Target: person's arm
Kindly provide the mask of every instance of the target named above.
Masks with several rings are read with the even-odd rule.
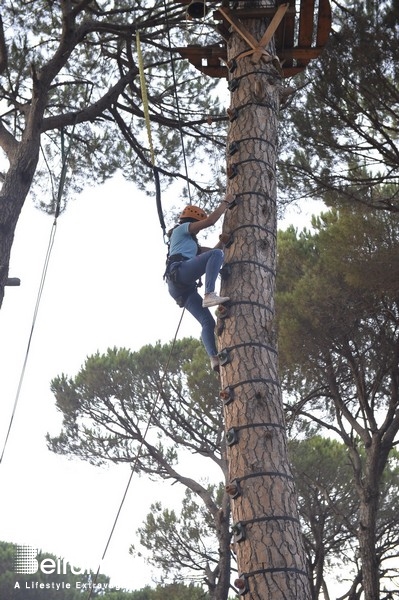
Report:
[[[200,246],[200,252],[201,254],[205,252],[207,252],[213,249],[223,249],[225,245],[230,239],[231,236],[228,234],[222,234],[219,236],[219,240],[218,242],[213,248],[209,247]]]
[[[218,243],[213,247],[216,249],[223,249],[228,242],[229,242],[231,238],[230,234],[224,233],[223,233],[219,236],[219,240]]]
[[[190,234],[196,235],[198,233],[202,230],[214,225],[225,212],[227,209],[232,199],[232,195],[228,195],[221,203],[207,218],[200,221],[191,222],[188,229]]]
[[[200,252],[201,254],[205,252],[209,251],[213,249],[223,249],[226,244],[228,243],[231,238],[230,234],[223,233],[219,235],[219,240],[217,244],[212,248],[208,247],[200,246]]]

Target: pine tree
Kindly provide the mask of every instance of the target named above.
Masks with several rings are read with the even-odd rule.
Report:
[[[306,72],[296,80],[297,92],[291,98],[285,114],[283,131],[284,139],[280,162],[282,187],[281,191],[287,203],[297,199],[312,198],[321,199],[330,206],[356,203],[360,205],[395,212],[399,210],[398,176],[399,158],[398,136],[399,78],[399,64],[397,52],[399,33],[399,12],[396,0],[349,0],[345,2],[333,2],[333,30],[326,48],[318,60],[311,63]]]
[[[276,176],[281,80],[281,73],[272,61],[255,60],[253,55],[245,56],[249,45],[236,30],[228,40],[227,49],[228,64],[235,60],[237,65],[230,77],[231,103],[229,111],[232,116],[228,134],[228,148],[239,148],[228,160],[228,191],[236,197],[237,205],[225,218],[224,230],[232,237],[233,242],[227,250],[223,276],[222,294],[232,297],[228,313],[219,322],[219,346],[222,358],[221,383],[229,400],[224,409],[232,502],[233,528],[239,573],[236,584],[241,593],[248,591],[252,600],[310,599],[309,577],[296,505],[296,494],[288,457],[284,417],[278,371],[274,300],[276,265],[277,180]],[[266,31],[268,19],[244,19],[240,20],[255,40],[260,40]],[[272,42],[268,47],[271,56],[275,54]],[[262,6],[274,6],[274,2],[262,2]]]
[[[396,215],[368,210],[360,212],[356,206],[323,214],[313,220],[314,231],[296,232],[293,227],[282,234],[279,255],[279,270],[286,275],[279,280],[278,298],[280,364],[284,389],[287,394],[287,415],[302,417],[309,427],[316,427],[340,437],[347,448],[353,475],[354,488],[359,505],[357,516],[358,557],[361,563],[361,570],[352,587],[350,598],[357,598],[362,592],[366,600],[378,599],[382,590],[381,581],[387,572],[390,580],[388,565],[392,549],[390,540],[385,538],[384,525],[379,531],[378,518],[383,506],[383,483],[399,430],[398,371],[399,325],[398,296],[398,269],[399,221]],[[391,574],[391,590],[395,589],[395,575]]]

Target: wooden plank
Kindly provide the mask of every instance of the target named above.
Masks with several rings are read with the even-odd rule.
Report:
[[[276,7],[262,8],[240,8],[234,9],[234,14],[241,18],[249,19],[253,18],[257,19],[270,18],[274,15],[276,11]],[[213,13],[213,15],[215,20],[220,20],[223,18],[218,9]],[[295,6],[290,5],[287,11],[295,14]]]
[[[233,12],[229,9],[225,7],[220,7],[219,11],[222,15],[232,26],[247,43],[252,49],[257,48],[258,42],[246,29],[240,21],[235,18]]]
[[[175,4],[178,4],[187,6],[193,1],[191,0],[168,0]],[[219,1],[217,0],[206,0],[207,5],[213,4],[213,5],[217,3]]]
[[[195,45],[191,45],[183,47],[177,47],[176,49],[180,54],[185,56],[186,58],[191,57],[195,58],[196,57],[210,57],[219,57],[227,60],[227,52],[226,47],[216,44],[208,46]]]
[[[220,60],[227,61],[227,52],[226,48],[216,44],[211,46],[205,47],[199,45],[195,45],[186,47],[175,48],[185,60],[186,59],[197,69],[208,76],[220,78],[229,76],[227,67],[220,63]]]
[[[299,47],[311,47],[313,38],[314,18],[315,0],[301,0],[300,9],[299,23],[298,44]]]
[[[331,12],[331,8],[329,0],[319,0],[318,23],[316,42],[317,46],[323,46],[326,44],[330,34],[332,17]]]
[[[288,10],[280,26],[277,30],[275,36],[276,52],[278,56],[280,50],[284,48],[290,48],[294,47],[295,19],[296,19],[295,4],[295,0],[290,0],[290,5]]]
[[[220,66],[216,67],[202,66],[199,70],[206,75],[211,77],[218,78],[228,77],[228,71],[226,67]]]
[[[295,0],[289,0],[289,5],[286,12],[274,33],[277,54],[282,64],[284,78],[291,77],[304,70],[309,62],[320,54],[329,36],[331,28],[331,10],[329,0],[318,0],[317,23],[317,29],[314,33],[316,0],[301,0],[299,15],[295,11]],[[224,64],[227,60],[227,52],[226,47],[224,43],[207,46],[195,45],[177,49],[182,57],[189,60],[193,66],[208,76],[217,77],[228,77],[228,69]],[[267,30],[259,43],[246,29],[244,24],[237,18],[238,14],[256,18],[255,11],[262,12],[267,11],[268,18],[276,13],[276,8],[260,9],[238,9],[233,11],[226,7],[222,7],[214,13],[223,26],[231,25],[245,40],[251,50],[263,51],[260,44],[269,43],[271,30]],[[174,0],[174,2],[187,5],[192,0]],[[298,32],[298,40],[295,39],[295,32]],[[316,33],[316,45],[314,44],[315,33]]]
[[[262,48],[266,48],[269,44],[276,31],[282,20],[289,6],[288,2],[284,4],[281,4],[272,19],[261,39],[258,45],[258,49],[254,53],[253,61],[257,62],[260,60],[262,53]]]
[[[283,69],[284,78],[292,77],[303,71],[305,69],[306,65],[300,67],[294,66],[295,67],[290,67]]]
[[[324,47],[316,47],[312,48],[300,48],[286,49],[281,51],[278,55],[280,61],[293,59],[303,61],[309,61],[317,57],[322,51]]]

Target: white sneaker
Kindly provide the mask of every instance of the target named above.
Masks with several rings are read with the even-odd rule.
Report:
[[[220,368],[220,365],[218,356],[211,356],[210,358],[210,362],[212,370],[218,372],[219,372]]]
[[[216,294],[216,292],[211,292],[207,294],[205,294],[202,304],[203,307],[210,307],[219,305],[224,303],[230,300],[230,297],[221,297]]]

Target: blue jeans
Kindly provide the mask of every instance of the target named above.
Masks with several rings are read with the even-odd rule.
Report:
[[[213,249],[186,261],[182,261],[176,265],[177,271],[176,284],[171,281],[168,281],[169,292],[173,298],[177,298],[183,295],[182,289],[185,285],[188,292],[187,297],[184,297],[184,306],[200,324],[202,328],[201,337],[203,343],[206,351],[209,356],[217,356],[214,331],[215,327],[215,321],[209,309],[202,307],[202,298],[198,292],[195,283],[201,276],[205,274],[205,292],[206,294],[214,291],[217,277],[224,260],[224,255],[222,250],[218,249]],[[171,268],[173,270],[173,264]]]

